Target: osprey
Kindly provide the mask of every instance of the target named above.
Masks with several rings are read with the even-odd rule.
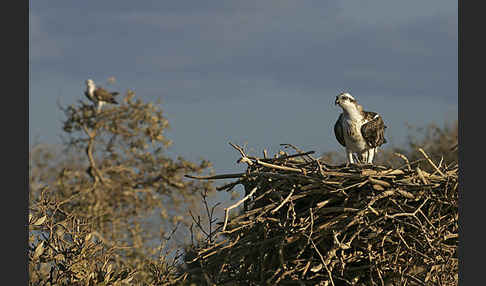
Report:
[[[118,102],[113,98],[120,93],[117,92],[109,92],[106,90],[100,87],[96,87],[93,80],[89,79],[85,82],[87,88],[85,92],[85,94],[92,102],[97,103],[97,111],[99,112],[103,104],[107,103],[118,104]]]
[[[363,111],[363,107],[357,103],[356,99],[348,93],[340,93],[335,100],[335,105],[339,105],[343,110],[334,126],[334,130],[337,141],[346,148],[347,163],[355,163],[357,162],[371,164],[373,163],[373,158],[377,151],[377,148],[387,142],[384,136],[384,131],[386,127],[380,115],[375,112]],[[357,161],[353,156],[354,154],[357,158]]]

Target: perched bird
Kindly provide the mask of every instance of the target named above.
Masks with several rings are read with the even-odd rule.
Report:
[[[90,79],[89,79],[85,81],[87,89],[86,87],[85,95],[92,101],[92,102],[97,104],[97,112],[99,112],[100,111],[103,104],[108,103],[114,104],[118,104],[118,102],[113,98],[120,93],[117,92],[109,92],[101,87],[96,87],[94,81]]]
[[[334,130],[337,141],[346,148],[346,158],[348,163],[354,164],[359,163],[372,164],[374,156],[377,152],[377,148],[387,142],[384,136],[384,131],[386,127],[381,116],[375,112],[363,111],[363,107],[357,103],[356,99],[348,93],[340,93],[335,100],[335,105],[339,105],[343,110],[334,126]],[[354,157],[356,155],[356,161]]]

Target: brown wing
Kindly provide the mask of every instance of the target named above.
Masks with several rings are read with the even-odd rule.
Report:
[[[344,132],[342,125],[343,118],[343,114],[341,113],[336,122],[334,126],[334,132],[337,140],[341,145],[345,147]]]
[[[369,118],[369,120],[366,124],[362,125],[361,130],[362,135],[366,142],[368,146],[374,148],[382,145],[387,142],[384,136],[384,130],[388,127],[386,127],[382,118],[377,113],[373,112],[369,112],[365,111],[365,118]]]
[[[99,87],[95,90],[94,94],[96,98],[100,101],[103,101],[115,104],[117,104],[117,103],[113,96],[119,94],[117,93],[111,93],[100,87]]]

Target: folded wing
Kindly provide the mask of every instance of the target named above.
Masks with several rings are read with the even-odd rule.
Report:
[[[345,144],[344,136],[343,123],[342,125],[343,119],[343,114],[341,113],[336,122],[334,126],[334,132],[337,140],[342,146],[346,147]]]
[[[384,130],[388,127],[386,127],[382,118],[377,113],[373,112],[369,112],[365,111],[365,117],[370,118],[368,122],[362,125],[361,130],[362,135],[366,142],[368,146],[372,148],[381,146],[387,142],[384,136]]]
[[[95,91],[95,95],[99,101],[102,101],[114,104],[118,104],[114,97],[115,96],[119,94],[118,92],[109,92],[104,89],[99,87]]]

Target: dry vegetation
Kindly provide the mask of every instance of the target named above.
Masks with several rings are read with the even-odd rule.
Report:
[[[62,108],[65,114],[63,150],[39,146],[33,148],[30,155],[29,224],[29,274],[31,285],[162,285],[176,280],[178,260],[183,253],[174,248],[173,241],[184,235],[180,229],[191,224],[191,220],[185,215],[187,207],[198,210],[200,191],[210,193],[213,189],[210,183],[190,181],[184,178],[185,174],[206,172],[211,165],[206,161],[195,163],[180,158],[172,159],[164,152],[171,143],[165,136],[164,132],[168,127],[168,122],[157,104],[143,103],[130,91],[120,100],[120,105],[106,107],[97,115],[92,104],[81,101],[77,104]]]
[[[259,158],[248,156],[241,147],[233,145],[241,155],[239,162],[247,164],[246,173],[212,176],[209,161],[191,162],[181,158],[173,159],[165,152],[171,143],[163,133],[169,126],[158,104],[144,103],[129,91],[119,101],[120,105],[106,107],[96,115],[93,106],[82,101],[62,109],[66,116],[63,129],[65,136],[62,148],[43,145],[34,146],[30,151],[29,178],[29,238],[28,249],[30,285],[366,285],[457,285],[458,210],[457,149],[450,150],[457,141],[457,125],[440,128],[432,126],[418,132],[424,136],[411,136],[409,146],[383,150],[377,166],[360,167],[331,164],[336,157],[330,152],[319,159],[288,144],[276,156]],[[234,182],[218,187],[219,191],[233,191],[235,186],[242,184],[246,193],[242,199],[227,209],[225,218],[216,218],[214,214],[218,204],[210,205],[208,198],[214,194],[213,181],[223,178],[234,178]]]
[[[200,179],[239,178],[225,188],[229,190],[237,184],[244,184],[246,197],[226,210],[229,211],[240,204],[244,204],[243,212],[229,219],[225,219],[219,232],[195,249],[188,261],[190,266],[188,273],[195,274],[198,284],[203,281],[210,285],[234,285],[235,281],[242,285],[457,285],[458,261],[456,252],[458,240],[458,168],[457,164],[436,166],[421,148],[420,152],[425,160],[435,171],[428,173],[415,164],[414,168],[403,155],[406,163],[401,168],[342,166],[331,166],[310,156],[311,152],[291,154],[283,153],[273,158],[258,158],[249,156],[238,146],[234,146],[243,157],[238,161],[248,163],[246,173],[196,178]]]

